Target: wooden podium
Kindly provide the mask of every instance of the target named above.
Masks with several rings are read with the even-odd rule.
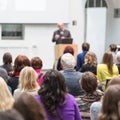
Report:
[[[70,46],[74,49],[74,53],[75,59],[77,58],[78,50],[78,45],[76,44],[56,44],[55,47],[55,66],[54,66],[56,70],[56,67],[59,57],[63,55],[63,52],[66,46]]]

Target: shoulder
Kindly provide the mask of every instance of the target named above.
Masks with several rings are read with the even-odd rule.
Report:
[[[65,97],[67,102],[69,103],[76,104],[76,100],[75,100],[74,96],[68,93],[65,95]]]
[[[99,64],[98,63],[97,68],[107,68],[107,65],[105,64]]]
[[[94,110],[99,109],[101,108],[102,104],[102,102],[100,101],[96,102],[93,102],[90,107],[90,109],[93,109],[91,110],[95,109]]]
[[[97,118],[97,116],[101,110],[102,106],[102,104],[100,100],[99,102],[95,102],[91,104],[90,109],[90,111],[91,117],[96,118]]]

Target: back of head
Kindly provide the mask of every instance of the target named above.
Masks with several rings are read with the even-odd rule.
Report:
[[[12,56],[9,52],[5,52],[7,53],[4,53],[3,58],[3,63],[6,64],[11,64],[12,62]]]
[[[111,44],[109,45],[110,49],[111,52],[116,52],[117,48],[117,45],[115,44]]]
[[[73,55],[69,53],[66,53],[62,55],[61,60],[61,64],[63,68],[64,69],[73,69],[75,67],[76,63],[76,61]]]
[[[120,120],[120,85],[110,85],[105,91],[105,93],[103,99],[102,111],[101,112],[99,115],[99,119],[97,120]]]
[[[81,81],[81,85],[82,89],[84,89],[86,93],[93,93],[97,88],[97,84],[98,86],[97,82],[97,78],[96,75],[91,72],[85,72],[82,74]]]
[[[72,53],[70,54],[74,55],[74,50],[72,46],[66,46],[64,50],[63,54],[68,53]]]
[[[117,84],[120,85],[120,76],[116,76],[114,77],[108,82],[108,86],[115,85]]]
[[[0,120],[25,120],[20,113],[15,110],[16,109],[10,109],[12,110],[3,111],[5,112],[0,112]]]
[[[20,73],[19,79],[20,89],[24,91],[31,90],[33,90],[39,87],[39,86],[37,82],[37,78],[38,76],[34,69],[31,67],[27,66],[23,68]]]
[[[103,56],[102,63],[107,65],[109,73],[112,74],[113,74],[113,68],[112,70],[113,64],[113,59],[112,52],[105,52]]]
[[[103,56],[103,58],[102,62],[106,64],[109,63],[111,63],[112,65],[113,61],[113,57],[111,52],[105,52]]]
[[[89,64],[95,66],[97,65],[97,58],[95,53],[90,51],[88,51],[85,56],[85,64]]]
[[[43,65],[42,60],[38,57],[33,57],[31,60],[31,66],[36,70],[37,69],[41,69]]]
[[[15,58],[14,65],[14,71],[16,72],[20,72],[22,69],[23,68],[26,66],[30,66],[30,61],[27,56],[23,55],[19,55]]]
[[[89,43],[85,42],[82,44],[82,50],[85,51],[89,51],[90,45]]]
[[[14,100],[10,92],[6,83],[3,78],[0,77],[0,111],[2,111],[7,110],[12,108],[14,101]]]
[[[32,95],[25,93],[24,93],[20,95],[16,100],[13,107],[15,109],[26,119],[24,120],[46,120],[46,116],[44,111],[40,103],[38,102],[37,101]]]

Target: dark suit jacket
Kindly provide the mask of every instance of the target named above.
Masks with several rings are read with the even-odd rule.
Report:
[[[63,37],[71,38],[71,35],[69,30],[64,29],[64,31],[59,30],[55,31],[53,35],[52,42],[56,42],[55,36],[56,34],[60,35],[60,38]]]

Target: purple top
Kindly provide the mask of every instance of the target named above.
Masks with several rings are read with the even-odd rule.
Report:
[[[69,94],[67,94],[65,95],[66,101],[66,105],[65,103],[64,107],[60,108],[62,107],[58,107],[57,109],[62,119],[63,120],[82,120],[79,110],[78,106],[73,96]],[[49,120],[59,120],[61,119],[57,117],[55,118],[50,115],[49,112],[47,112],[45,108],[44,108],[46,112],[48,119]],[[41,100],[40,96],[37,96],[36,98],[39,102],[43,104],[43,102]]]

